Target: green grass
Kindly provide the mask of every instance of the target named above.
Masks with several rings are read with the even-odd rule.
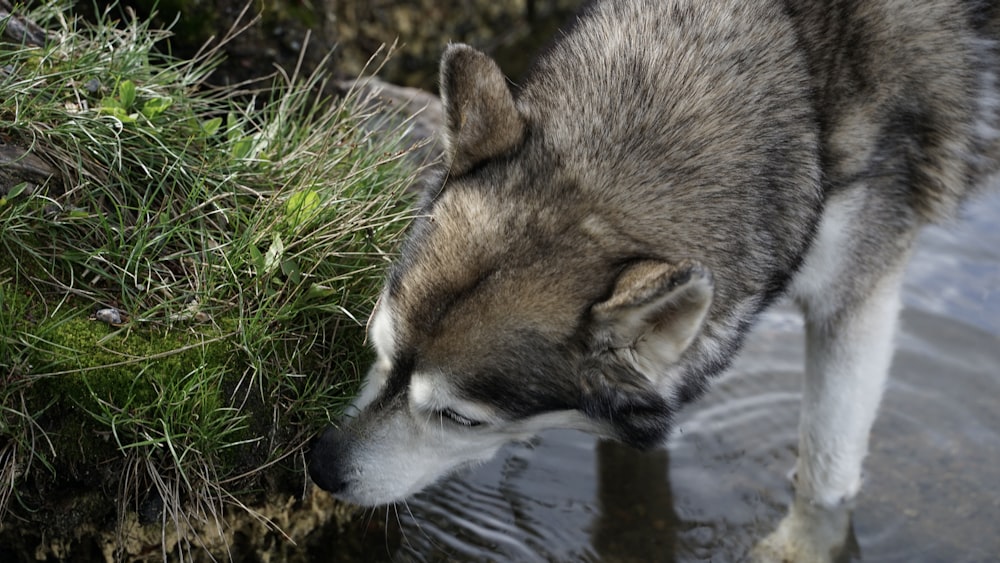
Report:
[[[114,19],[110,10],[93,25],[66,18],[59,3],[38,8],[29,15],[57,38],[41,48],[0,43],[0,140],[43,158],[56,172],[44,185],[0,186],[0,487],[0,517],[33,512],[42,495],[65,480],[119,491],[119,512],[135,508],[152,489],[165,501],[163,524],[184,535],[194,521],[219,520],[226,505],[247,506],[264,485],[260,473],[281,466],[299,472],[305,440],[343,410],[367,361],[363,324],[378,292],[387,257],[408,217],[399,199],[412,171],[397,144],[403,131],[373,135],[378,117],[355,92],[334,100],[324,95],[325,75],[278,74],[268,86],[226,91],[208,87],[204,81],[220,60],[213,48],[190,60],[174,60],[154,48],[167,35],[140,21]],[[111,325],[96,316],[110,307],[122,317]],[[96,465],[105,469],[96,476],[80,469]]]

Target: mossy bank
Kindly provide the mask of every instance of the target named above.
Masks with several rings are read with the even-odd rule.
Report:
[[[0,246],[0,544],[1,558],[152,560],[233,556],[247,537],[301,540],[310,525],[336,517],[330,498],[311,494],[302,464],[308,439],[341,413],[368,361],[363,325],[379,289],[384,265],[407,220],[404,192],[416,171],[402,144],[409,122],[386,113],[360,89],[330,98],[326,75],[282,71],[275,80],[224,90],[207,86],[205,79],[218,66],[225,37],[188,60],[165,55],[156,46],[168,35],[128,12],[113,7],[90,23],[68,17],[64,6],[54,2],[24,13],[0,2]],[[289,510],[297,508],[304,517],[290,520]],[[24,32],[37,23],[42,35]]]

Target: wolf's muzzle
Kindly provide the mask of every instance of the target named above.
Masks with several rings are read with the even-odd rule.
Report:
[[[311,479],[321,488],[335,495],[347,490],[350,480],[347,474],[347,468],[343,461],[345,452],[350,442],[348,435],[335,427],[331,426],[320,436],[313,446],[310,453],[309,472]]]

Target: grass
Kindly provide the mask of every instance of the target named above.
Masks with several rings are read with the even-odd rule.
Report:
[[[341,412],[368,360],[362,326],[378,292],[387,255],[408,219],[398,201],[413,170],[398,145],[402,130],[376,135],[378,115],[356,91],[335,99],[325,96],[327,76],[278,72],[270,85],[221,90],[206,86],[206,78],[219,63],[218,49],[207,49],[191,60],[175,60],[155,48],[168,33],[109,9],[93,25],[64,16],[66,5],[51,2],[27,14],[51,33],[46,46],[0,44],[0,143],[26,148],[55,172],[39,186],[27,181],[0,187],[0,519],[30,519],[46,497],[68,482],[118,491],[118,517],[153,500],[163,504],[156,517],[164,528],[189,539],[205,522],[221,524],[227,505],[248,507],[265,486],[264,472],[278,468],[302,476],[302,452],[307,439]]]

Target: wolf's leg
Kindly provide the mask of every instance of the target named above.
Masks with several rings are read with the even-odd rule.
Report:
[[[806,369],[800,420],[799,453],[796,476],[796,494],[800,500],[831,508],[851,499],[860,489],[862,463],[867,453],[869,434],[878,410],[893,354],[893,342],[899,309],[902,265],[898,265],[876,281],[867,295],[842,308],[818,312],[806,307]]]
[[[899,307],[900,268],[881,277],[867,295],[850,306],[819,311],[805,307],[807,364],[800,419],[799,454],[795,479],[795,499],[787,514],[774,532],[757,545],[753,555],[755,561],[813,563],[832,561],[843,548],[849,532],[851,500],[860,488],[863,461],[868,449],[869,434],[877,413],[893,352],[893,339]]]
[[[873,208],[861,198],[845,193],[830,202],[812,249],[790,291],[805,313],[807,360],[799,429],[799,451],[795,481],[795,500],[777,530],[756,547],[755,558],[762,561],[829,561],[847,537],[850,502],[861,486],[862,463],[868,451],[869,434],[880,404],[893,353],[893,343],[900,303],[900,284],[914,233],[902,224],[895,233],[888,229],[873,232],[864,226],[871,223],[861,217]]]
[[[834,507],[854,497],[861,485],[861,465],[867,453],[869,434],[879,406],[891,362],[900,301],[901,281],[915,234],[915,221],[908,220],[889,203],[870,196],[863,184],[831,197],[811,249],[789,290],[806,317],[806,368],[800,419],[799,450],[795,492],[799,499],[824,507]]]

